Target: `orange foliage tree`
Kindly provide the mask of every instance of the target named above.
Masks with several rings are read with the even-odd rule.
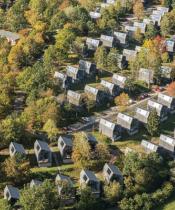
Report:
[[[167,91],[170,96],[175,96],[175,82],[173,82],[167,87]]]

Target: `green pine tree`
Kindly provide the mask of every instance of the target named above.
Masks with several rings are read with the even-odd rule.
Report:
[[[152,109],[148,118],[147,127],[147,129],[150,135],[153,136],[158,135],[160,126],[160,120],[158,114],[157,116],[157,112],[156,109],[153,109],[153,111]]]

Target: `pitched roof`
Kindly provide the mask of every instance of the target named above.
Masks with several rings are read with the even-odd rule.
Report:
[[[86,174],[86,176],[87,176],[89,180],[97,182],[99,182],[99,181],[93,172],[89,170],[83,170],[80,172]]]
[[[118,169],[119,168],[114,165],[109,163],[105,163],[105,166],[109,168],[112,172],[114,174],[118,175],[122,175],[120,170]]]
[[[158,96],[158,102],[162,103],[163,105],[169,107],[167,108],[171,108],[171,104],[174,98],[168,95],[161,93],[159,93]]]
[[[98,12],[93,12],[92,10],[89,14],[92,19],[97,19],[101,17],[101,14]]]
[[[102,85],[110,90],[114,90],[113,89],[115,85],[114,83],[113,85],[113,83],[106,80],[103,80],[102,78],[101,83]]]
[[[96,96],[97,95],[99,90],[97,88],[87,85],[86,85],[84,90],[85,90],[86,93],[92,94]]]
[[[66,144],[64,145],[68,146],[72,147],[73,145],[72,138],[69,136],[60,136],[58,140],[59,141],[63,140],[62,141]]]
[[[145,140],[142,140],[141,145],[147,149],[153,152],[157,152],[158,146],[152,143]]]
[[[160,136],[160,140],[168,144],[169,144],[169,145],[174,147],[175,145],[175,139],[171,137],[161,134]]]
[[[87,37],[86,42],[86,44],[89,44],[95,47],[98,47],[100,43],[100,40]]]
[[[13,145],[14,149],[15,147],[16,152],[23,153],[21,154],[26,154],[26,152],[22,144],[19,144],[15,142],[11,142],[10,146],[11,145]]]
[[[137,120],[141,121],[145,123],[147,123],[147,120],[149,116],[150,112],[147,110],[137,107],[136,110],[136,117],[135,115],[136,119],[139,119]],[[140,117],[143,117],[143,119],[140,119]]]
[[[134,119],[134,118],[128,115],[122,113],[118,113],[117,118],[117,124],[118,124],[127,129],[130,129],[132,122]]]
[[[149,99],[148,102],[148,107],[150,107],[154,108],[159,112],[162,110],[163,106],[163,105],[156,101],[152,100]]]
[[[67,181],[72,187],[73,185],[73,183],[69,176],[64,175],[60,174],[57,174],[56,179],[56,181]]]
[[[16,40],[20,39],[20,38],[19,34],[8,31],[2,30],[0,30],[0,35],[1,37],[5,37],[10,40],[16,41]]]
[[[36,140],[35,143],[36,143],[40,146],[41,150],[49,151],[50,153],[50,149],[47,142],[42,141],[38,140]]]
[[[19,193],[19,189],[10,185],[6,185],[5,190],[7,190],[12,198],[17,199],[19,199],[20,195]]]
[[[66,75],[65,74],[61,72],[55,71],[54,76],[54,78],[62,79],[62,80],[66,78]]]
[[[105,125],[103,126],[110,128],[108,129],[114,130],[116,125],[116,124],[105,119],[101,118],[100,120],[100,124]]]
[[[81,94],[71,90],[68,90],[67,95],[67,97],[71,97],[79,101],[81,98]]]
[[[79,69],[76,67],[71,66],[67,66],[66,71],[67,69],[67,74],[72,73],[70,74],[75,74],[76,75],[77,74]]]

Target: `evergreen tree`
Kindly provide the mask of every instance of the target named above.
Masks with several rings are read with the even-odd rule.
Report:
[[[97,65],[97,68],[102,69],[106,68],[107,64],[107,51],[105,47],[102,46],[100,47],[96,50],[95,56],[95,60]]]
[[[118,64],[118,55],[119,57],[117,49],[113,48],[111,48],[109,53],[107,57],[107,62],[108,70],[112,72],[116,72],[120,70]]]
[[[150,135],[153,136],[157,135],[159,132],[160,124],[160,120],[158,114],[157,116],[157,112],[155,108],[153,111],[152,109],[148,118],[147,127],[147,129]]]

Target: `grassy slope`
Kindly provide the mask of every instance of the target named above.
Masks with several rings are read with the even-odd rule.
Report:
[[[155,210],[175,210],[175,193],[174,196],[170,198],[169,202],[163,206],[162,206]]]

